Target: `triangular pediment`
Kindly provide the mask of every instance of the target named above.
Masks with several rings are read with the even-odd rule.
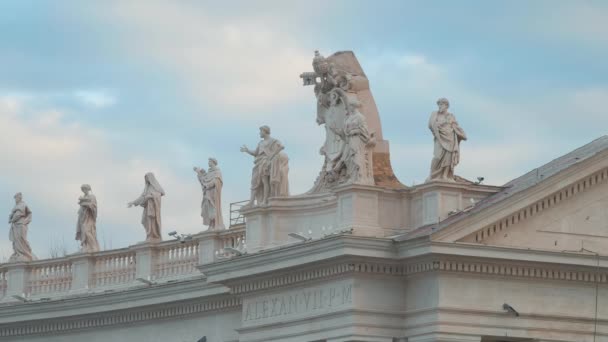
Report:
[[[481,210],[471,213],[463,213],[457,219],[431,235],[431,239],[436,241],[457,242],[559,251],[579,251],[583,249],[597,252],[608,249],[608,151],[603,151],[584,161],[571,165],[546,179],[542,179],[522,191],[498,201],[492,202]]]

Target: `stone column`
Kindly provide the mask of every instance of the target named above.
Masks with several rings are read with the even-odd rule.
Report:
[[[139,278],[144,279],[149,281],[153,279],[155,268],[157,263],[158,247],[158,243],[141,243],[130,248],[135,249],[136,255],[136,266],[135,279]]]
[[[27,285],[29,278],[29,271],[25,263],[16,263],[14,264],[9,264],[7,268],[7,285],[6,294],[3,301],[17,301],[20,300],[13,297],[14,296],[18,296],[25,297],[27,290]]]
[[[87,292],[90,288],[95,265],[94,261],[94,257],[90,254],[81,254],[72,258],[72,275],[71,292],[80,293]]]

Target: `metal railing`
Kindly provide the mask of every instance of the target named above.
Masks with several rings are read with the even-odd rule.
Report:
[[[230,203],[230,227],[241,225],[245,224],[245,219],[244,215],[242,215],[240,211],[249,201],[245,200],[245,201]]]

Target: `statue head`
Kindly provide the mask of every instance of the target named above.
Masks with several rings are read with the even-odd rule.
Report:
[[[165,194],[163,188],[162,188],[152,172],[149,172],[145,174],[145,183],[164,196]]]
[[[441,98],[437,100],[438,110],[440,113],[446,112],[449,107],[449,102],[447,98]]]
[[[85,184],[81,185],[81,191],[85,194],[87,194],[92,190],[90,185],[88,184]]]
[[[347,114],[352,114],[358,111],[359,110],[357,109],[361,107],[361,103],[358,99],[354,98],[348,98],[347,103]]]
[[[260,137],[263,138],[270,136],[271,132],[271,130],[269,126],[265,125],[259,128],[260,132]]]
[[[19,192],[14,195],[15,203],[19,204],[22,200],[22,194],[23,193]]]
[[[208,160],[208,166],[211,167],[209,168],[214,167],[218,165],[217,159],[210,157]]]
[[[315,50],[315,55],[313,59],[312,65],[315,72],[319,76],[327,74],[329,71],[329,63],[326,58],[321,55],[318,50]]]

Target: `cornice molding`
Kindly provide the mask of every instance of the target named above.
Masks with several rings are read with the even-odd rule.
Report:
[[[586,177],[576,182],[570,184],[557,191],[552,193],[533,203],[491,224],[486,226],[478,231],[463,238],[464,239],[470,238],[476,242],[481,243],[494,234],[503,232],[522,222],[532,218],[544,211],[553,207],[560,203],[568,201],[589,190],[601,184],[605,184],[608,179],[608,167]]]
[[[515,194],[504,200],[494,204],[478,212],[472,213],[465,213],[466,217],[432,234],[432,240],[436,241],[455,242],[488,227],[519,212],[528,206],[537,203],[542,200],[562,191],[573,185],[585,180],[590,177],[605,172],[608,168],[608,150],[572,166],[552,176],[537,183],[529,188]]]
[[[234,309],[240,309],[242,303],[240,298],[236,297],[226,297],[221,299],[198,302],[186,301],[188,302],[177,302],[167,305],[125,310],[119,312],[115,312],[82,316],[75,318],[48,319],[35,321],[27,321],[23,323],[9,324],[4,324],[0,325],[0,337],[10,337],[32,335],[47,335],[57,333],[61,333],[72,332],[87,329],[135,323],[139,322],[171,318],[216,311]]]

